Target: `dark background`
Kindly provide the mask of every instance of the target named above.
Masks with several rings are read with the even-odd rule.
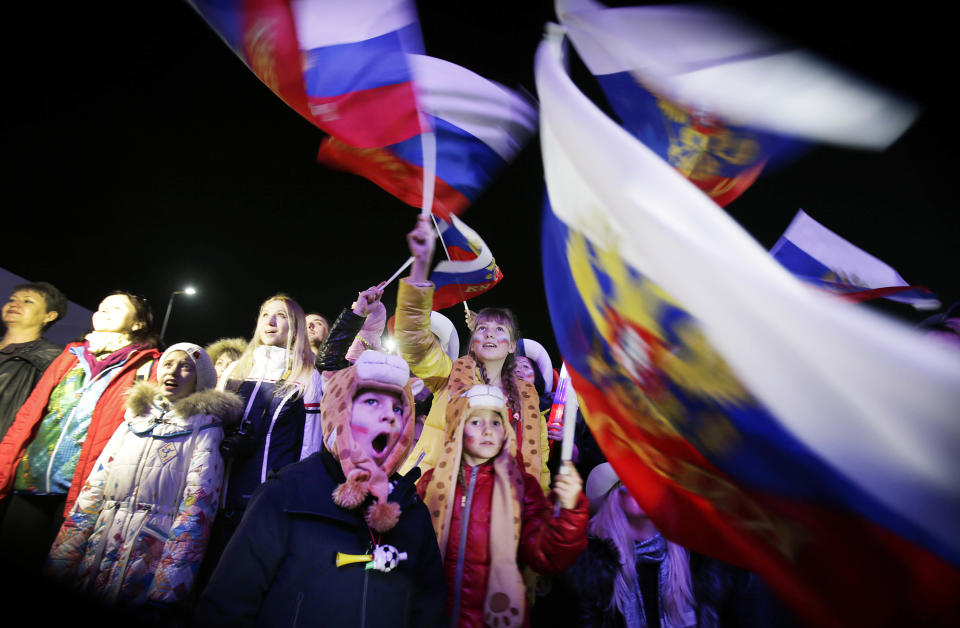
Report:
[[[159,326],[170,292],[191,283],[200,291],[196,297],[178,297],[166,339],[206,343],[218,337],[251,334],[260,302],[281,290],[332,319],[362,289],[388,277],[407,257],[404,237],[418,213],[364,179],[315,165],[315,154],[323,134],[272,95],[184,2],[164,1],[71,4],[21,3],[5,7],[2,53],[4,62],[2,267],[31,280],[50,280],[76,302],[93,310],[108,291],[119,288],[142,294],[152,301]],[[947,305],[958,299],[957,250],[958,221],[951,191],[957,176],[952,81],[953,41],[942,15],[862,11],[806,2],[737,8],[763,24],[924,105],[925,113],[896,144],[882,154],[819,147],[763,178],[726,209],[766,247],[771,246],[800,207],[828,227],[894,266],[908,282],[930,286]],[[537,137],[463,217],[488,242],[505,275],[503,282],[470,306],[505,305],[517,311],[523,332],[545,344],[557,360],[542,288],[538,234],[543,181]],[[493,0],[470,2],[418,1],[426,52],[462,65],[489,78],[534,93],[533,56],[546,20],[553,19],[552,3]],[[573,63],[574,79],[599,103],[603,98],[583,67]],[[926,316],[899,305],[878,306],[912,322]],[[466,339],[461,306],[446,311]],[[397,289],[391,286],[383,300],[392,312]]]

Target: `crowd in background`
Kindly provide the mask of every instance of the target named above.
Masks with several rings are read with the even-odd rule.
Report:
[[[91,333],[62,349],[44,340],[42,332],[65,314],[66,298],[50,283],[17,285],[2,310],[6,330],[0,345],[0,554],[2,569],[50,593],[82,600],[91,608],[135,613],[146,607],[154,624],[307,625],[323,621],[356,625],[491,626],[568,625],[646,627],[790,625],[793,621],[753,574],[665,540],[624,486],[578,416],[573,461],[560,461],[560,431],[546,424],[559,376],[542,344],[519,335],[518,321],[509,309],[488,308],[467,317],[471,335],[463,352],[453,323],[432,309],[433,286],[427,279],[435,242],[430,222],[422,217],[407,238],[414,261],[409,278],[401,279],[392,331],[397,353],[385,351],[380,341],[388,322],[380,285],[366,289],[330,323],[283,294],[263,301],[251,339],[223,338],[205,348],[190,342],[163,344],[146,301],[127,291],[108,294],[93,315]]]

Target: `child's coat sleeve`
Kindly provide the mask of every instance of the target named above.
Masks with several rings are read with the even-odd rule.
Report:
[[[524,508],[518,559],[535,571],[544,575],[556,575],[568,569],[587,546],[586,532],[589,520],[587,500],[582,491],[575,507],[571,509],[561,509],[558,517],[554,518],[552,501],[545,498],[538,482],[532,475],[524,473],[525,491]]]
[[[430,313],[433,301],[433,286],[423,287],[415,285],[404,279],[399,282],[395,327],[395,336],[401,355],[410,367],[412,373],[421,379],[434,394],[446,385],[453,367],[453,361],[445,352],[437,339],[430,330]]]

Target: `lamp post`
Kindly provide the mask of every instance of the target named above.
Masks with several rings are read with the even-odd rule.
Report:
[[[169,320],[175,296],[179,294],[185,294],[189,296],[196,294],[195,288],[189,286],[181,290],[173,291],[170,296],[167,309],[163,321],[160,336],[164,339],[166,330]]]

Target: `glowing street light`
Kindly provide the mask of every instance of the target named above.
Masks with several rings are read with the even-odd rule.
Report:
[[[171,293],[161,329],[161,338],[165,337],[165,332],[168,324],[175,296],[179,294],[185,294],[189,296],[195,295],[197,291],[194,287],[188,286],[181,290],[176,290]]]

